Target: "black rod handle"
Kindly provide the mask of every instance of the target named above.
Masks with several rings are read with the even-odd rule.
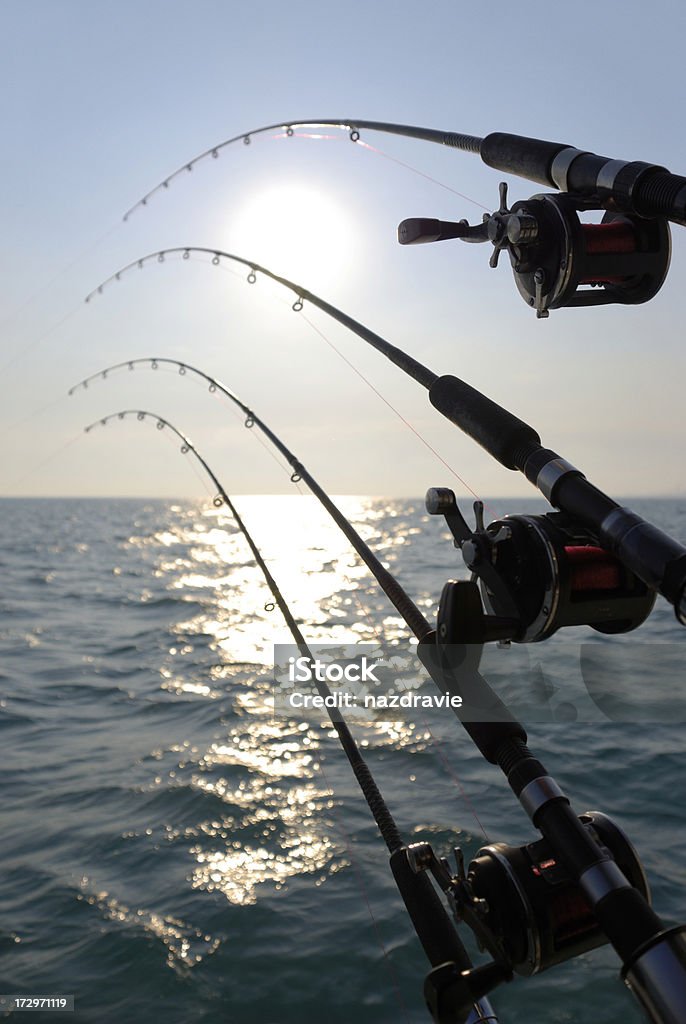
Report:
[[[567,144],[548,142],[542,140],[505,133],[496,132],[485,136],[480,147],[480,155],[484,163],[498,170],[526,178],[534,182],[548,186],[556,187],[550,173],[550,169],[555,158],[561,151],[570,148]]]
[[[686,223],[686,177],[672,173],[663,166],[648,162],[613,159],[567,145],[505,133],[496,132],[484,137],[480,147],[480,156],[486,164],[496,169],[523,177],[537,183],[564,191],[599,197],[604,200],[612,199],[615,206],[647,217],[663,217],[680,224]]]
[[[517,451],[528,444],[540,444],[540,437],[533,428],[465,382],[453,375],[445,375],[436,379],[429,388],[429,399],[436,409],[458,426],[506,468],[513,470],[520,468],[515,460]]]

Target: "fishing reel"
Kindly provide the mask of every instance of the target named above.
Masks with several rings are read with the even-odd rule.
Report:
[[[414,872],[429,871],[448,898],[455,919],[470,926],[482,951],[492,956],[492,962],[462,973],[448,969],[454,965],[439,965],[426,977],[425,994],[436,1024],[454,1024],[465,1019],[473,1002],[487,993],[489,981],[496,984],[511,977],[513,972],[525,977],[535,974],[608,943],[582,890],[556,858],[545,838],[518,847],[496,842],[480,849],[466,869],[460,848],[454,851],[456,869],[453,873],[447,860],[438,858],[428,843],[412,844],[406,852]],[[627,880],[649,901],[649,891],[643,867],[633,847],[622,830],[608,816],[596,811],[580,815],[580,820],[604,855],[612,857]]]
[[[472,583],[449,581],[444,588],[439,608],[437,632],[440,644],[484,643],[491,640],[542,641],[564,626],[587,625],[605,634],[626,633],[640,626],[651,612],[656,594],[609,551],[601,547],[593,534],[561,511],[537,515],[513,515],[484,526],[482,502],[475,502],[476,529],[472,530],[462,515],[452,490],[434,487],[427,492],[426,505],[429,514],[443,515],[468,568],[473,572]],[[483,615],[482,598],[488,614]],[[475,584],[479,580],[481,596]]]
[[[501,251],[506,250],[510,258],[516,285],[524,300],[536,310],[537,319],[548,317],[549,310],[567,306],[587,306],[611,303],[636,304],[648,301],[659,291],[666,277],[670,261],[671,237],[666,218],[644,218],[635,213],[606,211],[600,224],[582,223],[578,213],[602,209],[600,200],[569,193],[536,195],[507,208],[507,183],[500,183],[500,208],[492,214],[485,214],[481,224],[469,225],[467,221],[449,222],[424,218],[412,218],[402,221],[397,231],[400,244],[414,244],[457,238],[467,242],[491,242],[494,248],[488,265],[496,268]]]

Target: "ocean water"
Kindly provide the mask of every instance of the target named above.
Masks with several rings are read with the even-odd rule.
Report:
[[[1,742],[0,993],[74,994],[76,1013],[51,1013],[49,1021],[269,1024],[418,1024],[429,1019],[421,996],[426,963],[390,876],[385,849],[330,727],[273,716],[270,703],[273,644],[291,642],[260,573],[226,510],[189,501],[0,500],[0,728]],[[644,861],[656,908],[668,922],[686,921],[685,731],[682,721],[536,721],[530,728],[530,743],[579,809],[602,809],[624,826]],[[354,727],[380,788],[406,837],[428,839],[442,855],[459,844],[469,858],[488,838],[513,843],[529,841],[533,833],[498,770],[483,761],[450,712],[422,720]],[[236,500],[309,642],[403,641],[404,625],[313,499],[295,496]],[[630,1024],[643,1018],[619,980],[617,957],[605,947],[533,979],[515,981],[492,995],[502,1022]],[[345,497],[339,504],[428,615],[433,615],[443,581],[457,573],[457,557],[441,526],[424,514],[422,502]],[[661,599],[648,623],[632,638],[686,652],[683,632]],[[633,507],[679,538],[686,539],[686,501],[645,501]],[[567,679],[579,640],[614,646],[628,641],[577,629],[567,648],[556,648],[545,664],[550,679]],[[649,688],[653,680],[643,661],[627,687]],[[535,510],[541,505],[500,502],[498,512]]]

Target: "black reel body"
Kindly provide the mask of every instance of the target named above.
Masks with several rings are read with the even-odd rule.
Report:
[[[530,977],[609,942],[581,886],[555,856],[547,839],[540,839],[518,847],[496,842],[480,849],[465,871],[461,849],[455,849],[456,874],[451,871],[448,859],[438,858],[428,843],[412,844],[406,851],[413,872],[430,871],[448,898],[458,925],[463,921],[472,931],[482,952],[490,954],[490,961],[465,970],[450,962],[435,967],[426,978],[425,995],[436,1024],[464,1024],[473,1004],[499,984],[512,979],[513,973]],[[608,816],[591,810],[578,818],[596,846],[603,863],[612,863],[649,904],[650,891],[640,859],[626,835]]]
[[[538,641],[548,638],[561,627],[587,625],[605,634],[623,633],[637,628],[649,615],[655,600],[655,593],[608,551],[598,546],[594,537],[582,527],[572,523],[564,513],[555,512],[542,515],[513,515],[489,525],[485,533],[491,538],[491,561],[501,585],[495,587],[482,579],[482,593],[487,610],[498,616],[507,614],[513,600],[521,625],[516,640],[522,642]]]
[[[500,183],[500,209],[485,217],[481,224],[469,225],[467,221],[447,222],[424,218],[410,218],[399,224],[398,237],[402,245],[458,238],[470,242],[491,242],[495,248],[490,260],[491,267],[497,266],[500,251],[507,249],[519,293],[540,318],[548,317],[549,310],[567,306],[586,306],[613,303],[636,304],[648,301],[658,292],[665,280],[670,265],[671,237],[668,221],[661,217],[645,218],[633,212],[618,212],[598,198],[568,193],[537,194],[508,208],[506,183]],[[600,224],[581,222],[579,212],[607,209]]]
[[[540,840],[518,847],[497,843],[482,848],[468,866],[467,880],[476,900],[483,900],[487,909],[481,914],[483,923],[495,937],[508,962],[516,973],[528,976],[542,971],[608,942],[578,884],[573,881],[564,867],[556,860],[546,839]],[[587,812],[579,818],[601,846],[609,852],[629,882],[649,900],[648,884],[640,861],[633,847],[620,828],[605,815],[598,812]]]
[[[484,526],[482,502],[475,502],[476,530],[470,527],[460,512],[453,492],[446,488],[430,488],[425,503],[430,514],[443,515],[468,568],[473,572],[472,581],[449,581],[444,587],[438,613],[438,640],[445,644],[475,644],[504,639],[526,642],[545,640],[562,627],[586,625],[606,634],[629,632],[643,623],[652,610],[657,594],[610,552],[600,546],[594,534],[561,511],[537,515],[512,515]],[[483,615],[474,580],[479,583],[487,614]]]
[[[542,194],[514,204],[506,226],[507,245],[517,287],[523,298],[543,316],[546,310],[569,306],[585,306],[611,303],[636,304],[648,301],[659,291],[666,277],[670,261],[670,233],[667,221],[660,219],[646,219],[635,215],[606,212],[600,224],[582,223],[577,213],[593,205],[571,195]],[[531,242],[526,236],[535,233]]]

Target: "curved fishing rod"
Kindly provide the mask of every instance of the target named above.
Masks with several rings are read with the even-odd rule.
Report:
[[[223,486],[209,465],[187,436],[186,436],[165,418],[146,410],[134,409],[126,409],[101,418],[85,427],[84,432],[88,433],[97,426],[105,426],[108,422],[116,419],[122,421],[128,416],[135,415],[138,421],[143,421],[149,418],[156,421],[157,428],[161,430],[167,427],[181,440],[181,454],[191,452],[215,486],[218,493],[213,502],[217,508],[223,504],[227,506],[239,529],[245,538],[275,600],[297,645],[305,647],[305,640],[261,554]],[[70,388],[69,395],[74,390]]]
[[[184,246],[165,249],[150,253],[122,267],[89,293],[84,300],[87,304],[110,284],[121,279],[122,275],[134,269],[141,269],[150,262],[163,263],[167,256],[181,254],[182,259],[187,260],[192,252],[211,256],[213,265],[217,266],[224,260],[235,262],[251,269],[247,277],[248,283],[255,284],[257,272],[295,293],[297,298],[292,307],[295,312],[302,310],[304,301],[309,302],[353,332],[396,364],[406,373],[428,389],[438,376],[406,353],[391,344],[344,312],[298,284],[276,274],[258,263],[222,250],[196,246]]]
[[[139,207],[147,205],[150,198],[184,172],[190,172],[197,163],[209,157],[217,158],[221,150],[237,142],[249,144],[253,136],[277,130],[291,138],[298,127],[332,127],[349,131],[351,141],[358,142],[361,130],[376,131],[435,143],[479,155],[484,163],[492,167],[562,191],[586,197],[600,197],[604,203],[622,210],[630,210],[643,217],[663,217],[683,225],[686,217],[686,177],[673,174],[660,165],[638,161],[632,162],[605,157],[569,145],[500,132],[491,133],[484,138],[462,133],[391,123],[348,118],[336,119],[321,119],[284,121],[245,132],[227,139],[204,151],[185,163],[152,189],[124,215],[124,222]]]
[[[686,548],[629,509],[624,508],[589,482],[582,473],[555,453],[541,445],[539,435],[534,429],[457,377],[450,375],[441,376],[316,294],[252,261],[220,250],[189,246],[160,250],[134,261],[117,271],[87,295],[86,303],[127,272],[153,261],[164,262],[166,255],[179,254],[186,260],[193,251],[212,256],[212,265],[220,265],[222,258],[249,267],[248,283],[254,283],[258,272],[298,295],[292,309],[299,311],[307,300],[350,330],[428,390],[431,403],[443,415],[475,440],[506,468],[521,471],[552,505],[571,515],[594,533],[600,545],[612,552],[641,581],[664,596],[673,606],[680,622],[686,626]]]
[[[170,183],[185,172],[190,172],[199,162],[208,158],[218,158],[220,151],[237,142],[250,143],[253,136],[273,131],[281,131],[288,137],[292,137],[296,128],[330,127],[349,131],[351,142],[357,142],[360,137],[360,130],[378,131],[437,143],[469,152],[478,153],[483,140],[475,136],[420,127],[408,126],[390,123],[365,120],[343,118],[345,119],[304,119],[288,121],[257,128],[225,140],[195,156],[172,173],[133,205],[123,217],[124,222],[140,207],[145,206],[156,193],[169,187]]]
[[[434,969],[447,962],[455,963],[461,972],[468,974],[472,971],[471,960],[439,897],[425,872],[417,871],[408,855],[408,849],[349,728],[337,704],[331,706],[332,694],[326,682],[314,672],[313,680],[354,774],[390,854],[390,865],[397,886],[426,955]],[[191,452],[218,491],[213,503],[218,507],[225,503],[248,544],[297,646],[313,664],[315,659],[276,582],[255,542],[218,477],[188,437],[162,416],[141,409],[127,409],[100,418],[84,428],[86,433],[113,420],[123,421],[128,415],[135,415],[138,422],[150,417],[159,429],[168,428],[181,440],[181,454]],[[479,1024],[487,1019],[499,1024],[484,991],[475,984],[465,1004],[465,1024]],[[498,980],[510,980],[501,971]]]
[[[110,366],[86,378],[70,388],[68,394],[72,395],[78,388],[86,388],[91,381],[106,378],[110,372],[143,364],[155,370],[159,364],[175,365],[182,374],[188,371],[206,380],[212,390],[219,391],[246,414],[245,426],[249,428],[256,425],[284,457],[293,469],[292,483],[302,479],[317,498],[349,541],[419,642],[432,634],[432,627],[404,589],[374,554],[370,548],[306,468],[257,414],[219,381],[191,365],[171,358],[150,357],[131,360]]]

